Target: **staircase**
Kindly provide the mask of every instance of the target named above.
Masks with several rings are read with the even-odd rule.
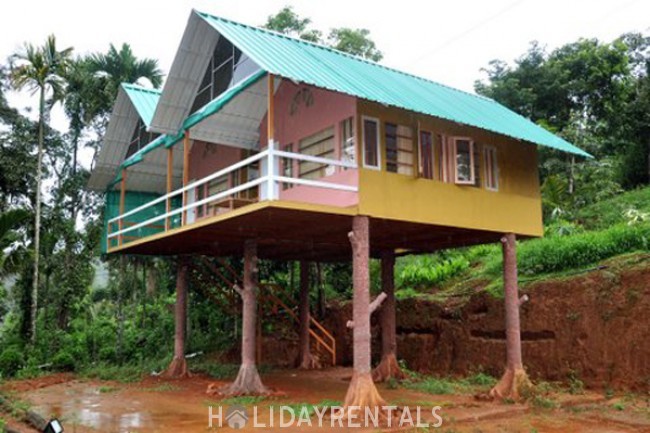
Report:
[[[298,306],[288,290],[278,284],[270,283],[259,283],[258,308],[258,349],[257,357],[260,362],[261,350],[262,318],[272,312],[272,318],[277,318],[283,314],[292,325],[292,330],[296,333],[300,322],[298,312]],[[240,314],[241,310],[240,306],[239,295],[234,289],[235,283],[241,287],[242,282],[237,273],[224,259],[217,259],[219,267],[205,258],[201,258],[201,262],[219,279],[224,288],[225,301],[208,290],[204,290],[204,294],[210,299],[225,310],[233,314]],[[319,322],[310,315],[310,340],[313,354],[319,358],[322,365],[336,365],[336,341],[332,334]]]

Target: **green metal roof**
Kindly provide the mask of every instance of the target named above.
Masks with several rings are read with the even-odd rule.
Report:
[[[250,26],[200,12],[195,12],[222,35],[229,40],[264,70],[282,77],[384,104],[445,119],[480,128],[522,140],[587,157],[591,156],[577,147],[491,99],[462,91],[320,45],[294,38],[271,31]]]
[[[160,90],[146,88],[132,84],[122,83],[121,85],[144,123],[148,127],[150,126],[161,92]]]
[[[171,147],[183,138],[184,132],[204,119],[217,112],[237,95],[266,75],[266,71],[260,70],[229,89],[188,117],[184,122],[180,132],[176,135],[172,136],[168,135],[162,135],[158,137],[139,150],[128,158],[121,164],[114,180],[109,186],[109,188],[121,180],[121,169],[126,168],[139,163],[143,160],[145,155],[162,146]],[[152,109],[151,115],[154,114]]]

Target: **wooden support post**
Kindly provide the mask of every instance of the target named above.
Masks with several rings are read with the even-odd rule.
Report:
[[[272,74],[268,74],[268,82],[267,115],[267,121],[268,123],[267,128],[268,142],[274,140],[274,101],[273,103],[274,95],[274,77]]]
[[[256,338],[256,359],[257,365],[261,365],[262,359],[262,354],[263,348],[262,343],[262,328],[263,306],[258,302],[258,308],[257,325],[256,323],[257,328],[256,333],[257,331]]]
[[[276,163],[273,151],[275,150],[274,131],[274,77],[272,74],[268,74],[267,119],[268,123],[267,127],[268,143],[267,149],[269,153],[267,159],[267,174],[268,178],[266,200],[272,200],[276,199],[275,194],[275,181],[273,177],[277,174],[275,168]]]
[[[358,215],[353,217],[352,230],[348,235],[352,246],[353,280],[353,375],[344,402],[343,412],[346,416],[353,416],[352,411],[361,409],[360,414],[366,408],[381,408],[387,404],[378,393],[371,376],[371,338],[370,321],[371,307],[369,290],[370,286],[369,264],[370,246],[370,222],[367,216]],[[387,414],[380,414],[381,418],[386,419]]]
[[[187,317],[187,283],[188,263],[186,259],[182,257],[179,260],[177,272],[176,291],[175,316],[174,356],[169,368],[162,374],[166,377],[175,377],[173,378],[186,377],[189,375],[185,358],[185,348]]]
[[[237,377],[233,383],[224,387],[214,389],[208,386],[208,393],[215,393],[225,395],[252,395],[267,394],[271,391],[263,385],[257,369],[256,359],[257,321],[258,310],[257,297],[259,289],[258,274],[257,241],[248,239],[244,244],[244,269],[243,288],[234,287],[241,297],[243,302],[242,311],[242,363]]]
[[[167,171],[166,188],[167,194],[170,194],[172,190],[173,172],[173,147],[170,146],[167,150]],[[166,211],[168,214],[171,210],[171,197],[168,197],[166,201]],[[171,227],[171,218],[165,218],[165,231],[168,231]]]
[[[518,400],[522,394],[531,384],[523,367],[521,345],[520,322],[520,301],[518,293],[518,277],[516,251],[516,238],[514,233],[508,233],[502,237],[501,241],[503,249],[503,270],[505,311],[506,355],[507,360],[506,371],[498,383],[490,391],[490,397],[503,399],[508,398]]]
[[[320,366],[317,358],[312,355],[311,351],[310,328],[311,319],[310,312],[309,294],[310,288],[310,263],[305,260],[300,260],[300,285],[299,308],[299,352],[297,366],[301,369],[314,369]],[[319,342],[316,340],[318,348]]]
[[[125,199],[126,191],[127,171],[125,167],[122,171],[122,177],[120,185],[120,199],[119,212],[120,218],[118,221],[118,231],[122,230],[124,226],[124,223],[122,215],[125,213]],[[118,237],[118,246],[121,246],[123,243],[123,234],[120,233]]]
[[[183,187],[187,186],[189,182],[189,171],[190,143],[189,130],[185,132],[183,143]],[[182,205],[184,208],[187,204],[187,191],[184,191],[182,195]],[[182,211],[182,225],[186,225],[188,211]]]
[[[380,363],[373,372],[373,379],[377,382],[385,381],[391,379],[403,379],[404,375],[399,366],[396,356],[397,347],[396,334],[396,309],[394,276],[395,258],[394,250],[382,251],[381,258],[381,276],[382,292],[387,295],[386,299],[380,311],[380,316],[382,351],[381,359]]]

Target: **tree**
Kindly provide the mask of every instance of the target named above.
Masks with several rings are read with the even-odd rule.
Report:
[[[492,398],[519,400],[531,385],[523,366],[521,346],[520,323],[519,311],[520,305],[526,298],[519,299],[518,292],[516,246],[516,238],[514,234],[510,233],[503,236],[501,240],[503,251],[503,269],[506,334],[506,344],[507,362],[505,372],[500,380],[491,390],[489,394]]]
[[[129,44],[124,43],[119,50],[111,43],[108,52],[104,54],[98,53],[91,55],[88,60],[88,68],[98,78],[107,97],[105,104],[101,109],[106,113],[110,110],[118,92],[119,86],[123,83],[136,83],[144,79],[148,80],[154,88],[159,88],[162,84],[162,72],[159,68],[157,60],[148,58],[142,59],[138,59],[134,54]]]
[[[0,214],[0,278],[15,271],[16,265],[20,260],[20,250],[16,249],[11,250],[11,247],[19,240],[20,236],[17,230],[22,227],[31,216],[29,212],[23,209],[14,209]]]
[[[328,44],[337,50],[368,59],[377,62],[383,58],[383,54],[376,48],[376,44],[370,38],[370,31],[366,29],[354,29],[343,27],[330,30],[328,38]]]
[[[299,348],[298,367],[302,369],[314,369],[320,367],[318,359],[312,355],[310,344],[310,304],[309,300],[310,278],[310,263],[304,260],[300,260],[300,283],[299,306]]]
[[[286,6],[276,14],[269,16],[263,27],[272,30],[291,36],[296,37],[313,42],[329,46],[340,51],[368,59],[374,61],[380,61],[383,57],[382,53],[377,49],[375,44],[370,37],[370,31],[366,29],[353,29],[344,27],[331,29],[326,39],[323,38],[323,34],[318,30],[308,28],[312,22],[310,18],[303,18],[293,11],[292,7]]]
[[[277,14],[269,16],[266,23],[263,27],[281,33],[313,42],[319,42],[323,34],[317,30],[309,29],[308,28],[312,21],[308,18],[302,18],[294,12],[291,6],[284,6]]]
[[[33,93],[39,92],[39,116],[36,182],[34,245],[34,272],[32,284],[31,315],[31,339],[34,343],[36,336],[36,320],[38,305],[38,298],[41,212],[41,186],[43,150],[46,117],[52,105],[63,98],[65,88],[64,75],[69,62],[72,48],[57,50],[55,37],[51,34],[42,47],[38,48],[30,44],[26,44],[22,50],[14,55],[12,60],[16,63],[12,66],[11,78],[13,86],[18,90],[28,89]],[[49,92],[51,99],[45,101]]]
[[[353,319],[347,325],[353,329],[353,375],[344,400],[343,409],[344,415],[351,418],[363,416],[366,410],[377,411],[382,421],[386,421],[389,416],[383,411],[386,404],[385,400],[380,396],[374,383],[371,372],[371,339],[370,318],[372,313],[381,303],[385,299],[386,295],[382,293],[371,304],[370,299],[370,275],[369,271],[370,249],[370,225],[368,216],[358,216],[353,217],[352,230],[348,235],[352,247],[353,269]]]
[[[248,239],[244,244],[244,271],[243,288],[235,287],[242,299],[242,362],[237,377],[233,383],[215,391],[223,395],[252,395],[269,394],[270,390],[262,384],[256,364],[256,331],[257,319],[257,299],[259,276],[259,272],[257,252],[257,241]],[[208,392],[212,392],[209,387]]]
[[[386,295],[386,299],[380,311],[380,318],[382,349],[380,363],[373,372],[373,380],[377,382],[386,381],[390,379],[403,379],[404,375],[397,361],[396,319],[395,283],[394,278],[395,256],[394,251],[383,251],[381,258],[381,278],[382,290]]]

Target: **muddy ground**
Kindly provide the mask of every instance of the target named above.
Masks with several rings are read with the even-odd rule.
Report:
[[[253,428],[250,421],[242,431],[377,431],[377,429],[331,427],[326,418],[323,427],[295,427],[288,429],[279,429],[277,412],[282,405],[290,405],[300,411],[300,404],[333,405],[339,404],[345,393],[351,371],[343,367],[318,371],[277,370],[263,376],[264,383],[280,391],[280,395],[254,401],[248,399],[222,400],[205,394],[207,386],[215,381],[207,376],[196,376],[183,380],[167,380],[156,377],[146,377],[139,382],[127,384],[109,381],[84,380],[71,375],[55,375],[29,380],[7,382],[2,387],[2,392],[29,403],[32,410],[44,416],[55,416],[62,420],[67,432],[203,432],[216,430],[208,428],[209,408],[229,407],[235,404],[243,404],[251,414],[254,402],[258,408],[258,420],[267,424],[267,428]],[[650,432],[650,408],[647,397],[629,395],[608,399],[598,392],[572,395],[555,391],[539,402],[525,405],[494,403],[475,400],[474,394],[482,389],[473,389],[459,394],[443,395],[431,395],[403,388],[390,389],[380,384],[380,392],[389,403],[412,409],[415,422],[415,407],[421,406],[421,421],[433,424],[438,420],[431,415],[431,407],[440,406],[439,414],[444,422],[440,428],[431,427],[428,431],[482,433],[495,432],[600,432],[605,433]],[[36,431],[13,421],[8,424],[18,431],[31,432]],[[276,427],[268,428],[268,418],[272,407],[275,412]],[[231,427],[225,426],[217,430],[231,431]],[[318,419],[313,415],[315,425]]]

